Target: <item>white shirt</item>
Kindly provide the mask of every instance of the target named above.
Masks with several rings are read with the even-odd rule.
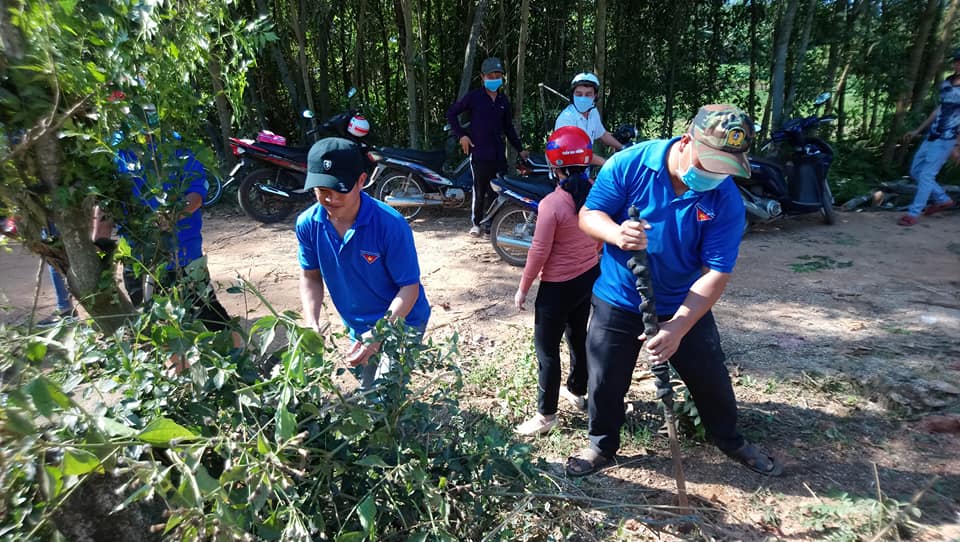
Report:
[[[575,126],[585,131],[593,142],[597,140],[607,131],[603,125],[599,113],[595,107],[590,110],[586,118],[581,113],[576,110],[573,104],[570,104],[559,114],[556,120],[554,130],[564,126]]]

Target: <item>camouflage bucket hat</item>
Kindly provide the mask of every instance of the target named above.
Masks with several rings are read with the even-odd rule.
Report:
[[[690,127],[690,131],[697,157],[705,169],[712,172],[742,177],[750,177],[750,169],[747,154],[755,136],[753,120],[745,113],[735,106],[724,104],[711,104],[700,108]]]

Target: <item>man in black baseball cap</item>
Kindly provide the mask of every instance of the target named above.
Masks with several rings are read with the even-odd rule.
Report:
[[[430,308],[420,281],[420,271],[412,231],[404,218],[394,209],[364,193],[361,189],[367,176],[365,159],[359,147],[348,139],[326,138],[314,144],[308,154],[305,189],[312,189],[319,202],[299,215],[296,226],[301,270],[300,291],[304,318],[309,326],[319,332],[325,286],[353,341],[350,351],[344,353],[347,362],[357,369],[362,389],[369,389],[392,369],[392,361],[385,356],[375,357],[381,344],[373,340],[371,331],[380,319],[402,320],[422,336],[430,314]]]

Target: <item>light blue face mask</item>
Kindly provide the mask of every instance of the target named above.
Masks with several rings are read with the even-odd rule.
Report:
[[[484,79],[484,87],[491,92],[495,92],[500,89],[503,83],[503,79],[502,78],[498,79]]]
[[[729,177],[729,175],[710,172],[697,168],[691,165],[681,177],[682,181],[692,190],[696,192],[705,192],[716,189],[721,183]]]
[[[595,99],[591,97],[585,96],[573,96],[573,104],[575,108],[578,112],[583,113],[587,112],[594,107],[595,103]]]

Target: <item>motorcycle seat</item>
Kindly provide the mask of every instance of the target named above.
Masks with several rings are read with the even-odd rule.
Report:
[[[492,181],[502,187],[539,201],[554,190],[555,185],[548,177],[544,176],[536,180],[530,180],[530,178],[519,178],[507,175],[500,175]]]
[[[384,156],[417,163],[425,166],[438,173],[442,172],[446,156],[443,151],[424,151],[402,148],[381,148],[380,151]]]
[[[296,147],[291,147],[287,146],[261,142],[256,142],[253,146],[267,150],[271,154],[282,156],[298,163],[306,163],[309,150],[308,148]]]

